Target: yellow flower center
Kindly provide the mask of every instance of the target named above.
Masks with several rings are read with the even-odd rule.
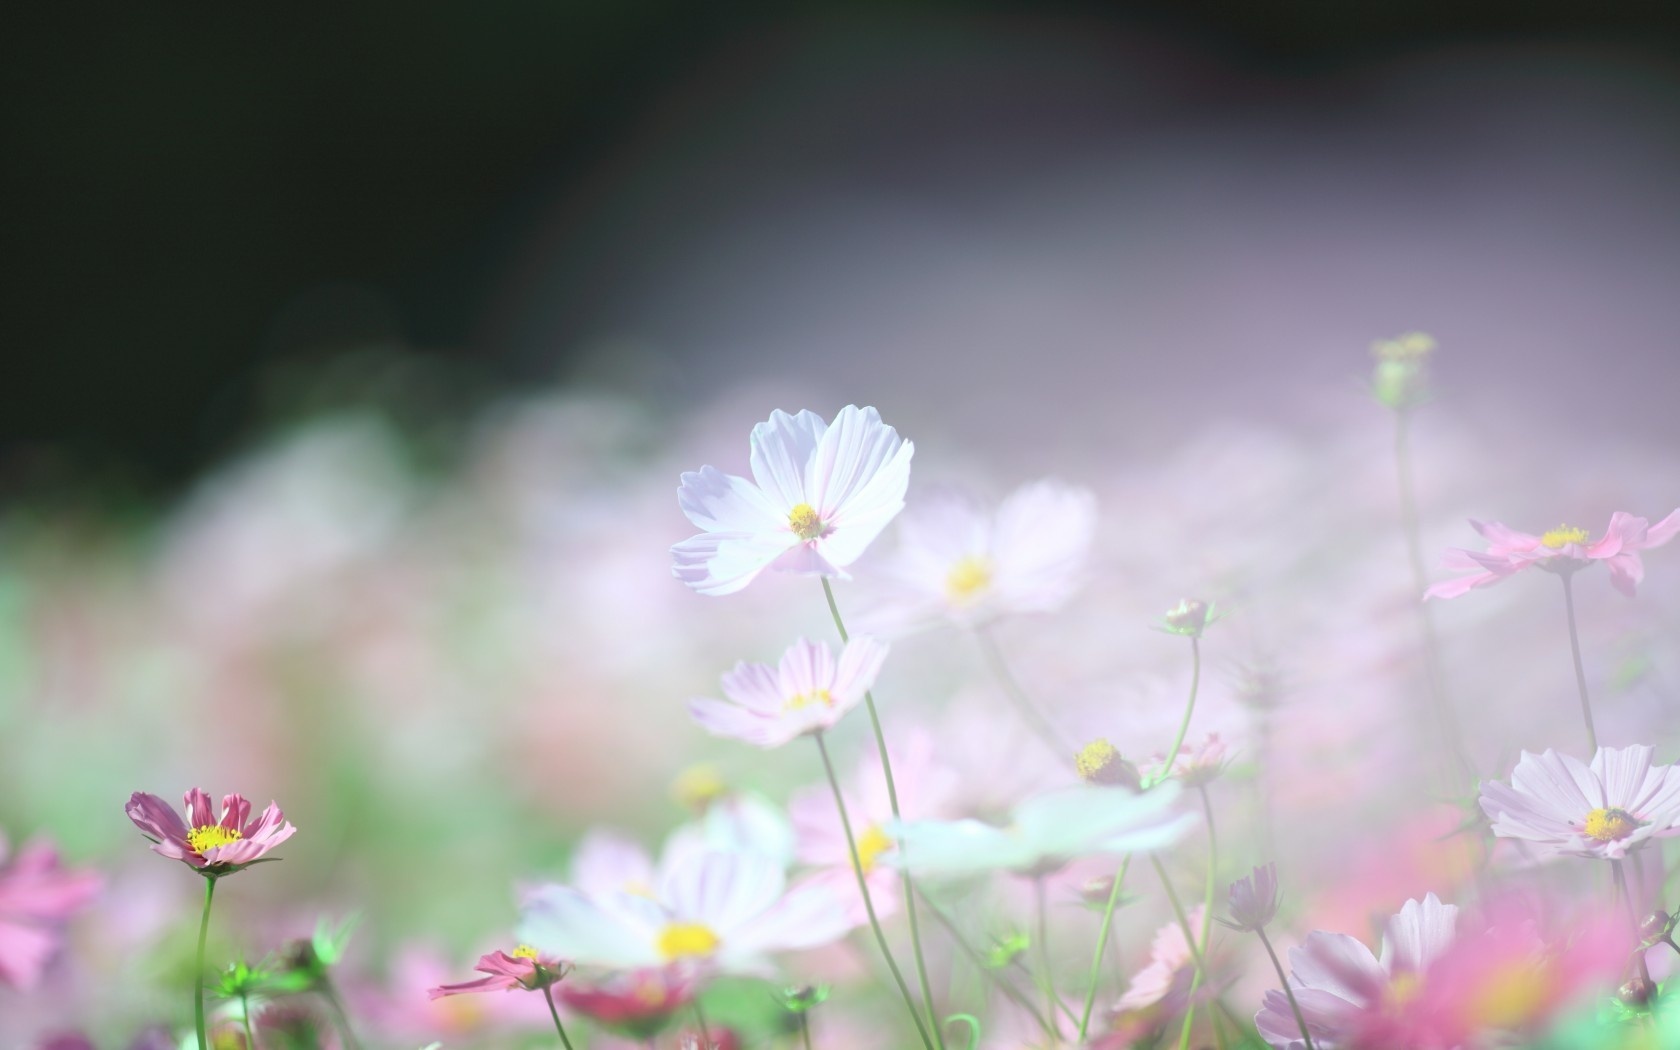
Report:
[[[945,583],[948,598],[954,603],[963,604],[973,601],[992,584],[992,569],[989,559],[976,555],[969,555],[958,560],[949,571]]]
[[[1590,536],[1587,530],[1577,527],[1565,525],[1561,525],[1556,528],[1546,531],[1541,538],[1543,544],[1550,549],[1560,549],[1569,544],[1585,544],[1589,541]]]
[[[667,963],[686,958],[701,958],[711,955],[721,943],[717,934],[704,924],[694,923],[673,923],[666,926],[659,935],[656,946]]]
[[[1554,990],[1543,969],[1526,961],[1515,964],[1506,964],[1491,974],[1482,974],[1479,985],[1470,996],[1468,1015],[1481,1025],[1492,1028],[1514,1028],[1531,1018],[1549,1002]]]
[[[698,764],[684,769],[672,783],[672,794],[679,804],[702,813],[710,804],[728,793],[729,786],[715,765],[707,764]]]
[[[1419,974],[1409,971],[1393,974],[1384,999],[1385,1004],[1392,1009],[1402,1009],[1418,997],[1422,990],[1423,980]]]
[[[874,870],[881,855],[891,849],[896,843],[878,827],[870,826],[857,841],[858,862],[862,871],[866,876]]]
[[[789,511],[789,525],[793,532],[803,540],[810,540],[820,537],[825,530],[825,525],[820,519],[816,510],[807,503],[800,503]]]
[[[1600,842],[1618,841],[1627,838],[1639,826],[1639,822],[1635,817],[1623,810],[1615,808],[1602,808],[1591,811],[1586,817],[1583,830],[1586,835]]]
[[[194,827],[188,832],[186,840],[189,848],[194,852],[201,855],[209,849],[228,845],[243,838],[242,833],[237,829],[224,827],[216,824]]]
[[[802,693],[796,694],[784,702],[784,711],[795,711],[800,710],[814,703],[820,703],[831,707],[834,702],[829,689],[821,688],[808,693]]]
[[[529,945],[521,944],[514,949],[509,955],[514,958],[526,959],[534,961],[538,959],[538,951]]]
[[[1084,746],[1075,756],[1076,771],[1083,780],[1090,782],[1103,782],[1105,773],[1121,758],[1119,751],[1105,738],[1097,738]]]

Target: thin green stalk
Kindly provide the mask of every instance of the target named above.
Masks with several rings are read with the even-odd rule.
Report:
[[[901,884],[923,1005],[927,1018],[927,1026],[932,1029],[934,1043],[939,1050],[946,1050],[933,999],[922,946],[913,885],[909,870],[906,866],[900,868]],[[900,808],[889,755],[877,709],[871,691],[865,691],[865,702],[882,767],[891,812],[895,822],[901,821]],[[829,580],[825,575],[821,581],[827,603],[842,644],[850,641]],[[905,847],[901,841],[898,845],[900,858],[904,860]],[[922,1028],[925,1041],[928,1028]]]
[[[542,990],[545,1000],[562,1044],[566,1050],[574,1050],[565,1031],[555,1003],[553,998],[551,985],[544,983]]]
[[[1306,1050],[1314,1050],[1309,1028],[1279,959],[1263,927],[1255,930],[1264,946],[1278,976],[1302,1035]]]
[[[206,874],[205,879],[205,894],[197,942],[196,961],[194,976],[194,1003],[195,1027],[198,1050],[208,1050],[208,1043],[204,998],[204,961],[208,926],[217,876]]]
[[[1572,591],[1572,572],[1566,570],[1560,574],[1564,592],[1571,650],[1584,720],[1589,742],[1589,751],[1596,754],[1598,746],[1588,687],[1581,654]]]
[[[1078,1028],[1078,1036],[1080,1044],[1085,1041],[1100,981],[1100,969],[1108,944],[1112,920],[1126,875],[1133,855],[1126,854],[1114,878],[1099,930],[1099,938],[1093,957],[1088,983],[1088,989]]]
[[[1055,1018],[1059,1003],[1055,988],[1054,976],[1048,942],[1048,928],[1045,878],[1041,875],[1034,878],[1037,930],[1036,940],[1047,998],[1049,1017]],[[1051,1032],[1053,1046],[1060,1043],[1059,1026],[1053,1026]]]
[[[1037,736],[1063,762],[1077,750],[1064,739],[1047,717],[1032,700],[1013,673],[994,637],[984,628],[976,628],[974,632],[990,669],[1022,718]]]
[[[240,992],[241,1016],[244,1032],[246,1050],[256,1050],[257,1046],[251,1026],[249,999],[248,994],[242,987]]]
[[[1425,671],[1439,732],[1448,757],[1457,769],[1449,771],[1450,789],[1456,791],[1460,783],[1474,780],[1474,771],[1463,744],[1462,731],[1454,709],[1446,694],[1443,666],[1431,606],[1420,599],[1427,589],[1428,579],[1421,548],[1421,533],[1413,483],[1409,442],[1409,409],[1396,410],[1395,451],[1396,471],[1401,520],[1413,582],[1413,596],[1424,644]]]
[[[1205,969],[1203,958],[1195,936],[1189,923],[1187,915],[1164,867],[1158,858],[1152,856],[1151,861],[1163,886],[1177,922],[1186,935],[1187,945],[1191,953],[1193,962],[1198,972]]]
[[[1160,783],[1167,779],[1182,747],[1189,726],[1199,690],[1200,664],[1199,637],[1190,636],[1192,656],[1192,679],[1187,702],[1183,717],[1171,749],[1159,772],[1152,779],[1151,784]]]
[[[812,1050],[812,1046],[809,1020],[807,1015],[802,1014],[800,1017],[800,1031],[804,1050]]]
[[[322,975],[319,985],[319,990],[330,1006],[334,1016],[336,1024],[347,1050],[359,1050],[359,1045],[347,1013],[329,976]]]
[[[1047,1034],[1053,1034],[1051,1024],[1039,1011],[1036,1005],[1014,985],[1005,979],[999,971],[989,966],[974,947],[969,944],[953,920],[929,898],[922,894],[922,901],[930,913],[948,932],[959,949],[982,976],[983,980],[989,980],[1012,1001],[1032,1015],[1034,1019]]]
[[[859,856],[850,820],[836,775],[822,735],[818,733],[813,736],[820,754],[825,772],[833,793],[847,843],[852,866],[870,924],[882,954],[908,1008],[924,1047],[933,1045],[911,992],[891,952],[877,916]]]
[[[1202,801],[1208,834],[1209,848],[1203,916],[1197,955],[1205,960],[1210,933],[1214,890],[1217,875],[1217,841],[1211,804],[1205,785],[1198,787]],[[1198,965],[1193,976],[1188,996],[1186,1012],[1180,1035],[1179,1050],[1187,1050],[1195,1013],[1195,995],[1204,980],[1205,966]],[[1217,1021],[1217,1016],[1209,1012],[1214,1019],[1216,1041],[1222,1050],[1226,1046],[1223,1030]]]
[[[713,1050],[713,1043],[705,1015],[698,996],[692,1002],[692,1010],[701,1035],[702,1045],[701,1050]]]

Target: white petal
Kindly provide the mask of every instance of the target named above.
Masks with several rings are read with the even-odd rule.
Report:
[[[1408,900],[1397,914],[1391,917],[1387,925],[1380,960],[1383,968],[1391,974],[1399,972],[1422,973],[1453,942],[1459,908],[1444,904],[1431,892],[1423,901]]]
[[[701,534],[672,546],[672,575],[702,594],[725,595],[741,591],[798,540],[790,531],[786,536],[719,533]]]
[[[602,908],[591,898],[569,887],[549,886],[537,891],[526,903],[518,928],[519,939],[543,953],[580,963],[626,968],[661,964],[655,944],[647,937],[647,932],[620,910]]]
[[[754,534],[788,527],[786,514],[773,505],[759,489],[746,479],[726,474],[709,465],[696,472],[685,472],[681,476],[678,494],[679,506],[690,521],[707,533],[736,532]]]
[[[793,416],[777,409],[766,422],[755,425],[751,435],[750,465],[755,481],[784,513],[801,503],[815,503],[807,493],[805,481],[808,464],[814,459],[818,445],[828,428],[823,419],[807,409]]]
[[[726,942],[736,929],[779,897],[786,882],[780,862],[760,854],[708,851],[686,857],[662,878],[659,897],[680,921],[703,923]]]

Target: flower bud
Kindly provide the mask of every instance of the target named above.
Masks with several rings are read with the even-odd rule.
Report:
[[[1274,862],[1253,869],[1251,875],[1231,883],[1228,908],[1231,917],[1229,921],[1221,920],[1224,925],[1237,930],[1257,931],[1269,924],[1275,917],[1279,902],[1279,893]]]
[[[1649,1006],[1656,997],[1657,987],[1653,981],[1643,977],[1635,977],[1621,985],[1617,993],[1620,1000],[1627,1006],[1641,1008]]]

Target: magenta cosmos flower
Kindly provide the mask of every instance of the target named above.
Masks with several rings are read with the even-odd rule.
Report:
[[[1532,841],[1545,853],[1618,860],[1650,839],[1680,834],[1680,767],[1651,764],[1652,747],[1637,746],[1625,748],[1599,748],[1590,765],[1550,749],[1539,755],[1523,752],[1508,784],[1496,781],[1484,783],[1479,802],[1497,836]]]
[[[496,951],[482,956],[473,969],[487,976],[472,981],[438,986],[428,990],[428,998],[433,999],[462,994],[514,990],[541,990],[561,980],[570,969],[568,964],[553,957],[541,955],[533,948],[521,944],[512,954]]]
[[[1638,552],[1661,546],[1680,532],[1680,509],[1653,525],[1647,519],[1622,512],[1613,513],[1604,535],[1595,540],[1584,528],[1562,525],[1537,536],[1513,530],[1497,522],[1469,522],[1490,543],[1485,553],[1451,548],[1442,561],[1450,569],[1468,570],[1470,574],[1435,584],[1425,592],[1424,598],[1455,598],[1477,588],[1488,586],[1533,565],[1563,575],[1597,562],[1605,563],[1614,587],[1632,597],[1645,571]]]
[[[93,872],[67,870],[60,865],[56,850],[48,843],[38,842],[28,845],[8,863],[9,845],[4,835],[0,833],[0,983],[25,990],[33,987],[62,941],[62,927],[69,916],[86,905],[100,889],[100,878]]]
[[[296,828],[284,819],[284,815],[273,801],[256,820],[250,820],[251,804],[238,793],[224,796],[221,817],[217,816],[209,795],[195,787],[184,795],[187,822],[159,797],[138,791],[131,796],[125,810],[132,822],[153,842],[152,850],[163,856],[177,859],[209,876],[225,875],[254,863],[293,834]]]
[[[862,700],[880,671],[888,647],[866,637],[855,637],[844,647],[837,661],[826,645],[801,639],[786,651],[777,666],[741,662],[721,680],[726,701],[699,697],[688,702],[692,718],[713,735],[730,737],[765,748],[775,748],[799,736],[829,729]]]
[[[875,408],[845,407],[831,425],[809,410],[790,415],[779,410],[753,429],[750,440],[751,481],[708,467],[681,475],[678,506],[703,532],[672,547],[673,575],[701,593],[721,596],[742,590],[767,568],[802,574],[845,577],[844,567],[855,561],[903,507],[914,446],[882,422]]]

